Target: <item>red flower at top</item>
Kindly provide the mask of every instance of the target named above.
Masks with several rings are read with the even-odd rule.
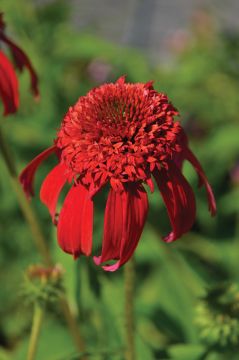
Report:
[[[52,152],[57,154],[59,162],[47,176],[42,185],[40,193],[41,200],[48,208],[54,222],[56,223],[56,206],[58,197],[64,185],[69,182],[72,186],[66,197],[57,222],[58,243],[64,251],[76,257],[82,254],[90,256],[92,249],[93,207],[94,196],[107,184],[111,184],[105,209],[103,243],[101,255],[93,258],[97,266],[110,260],[117,260],[113,265],[105,264],[103,268],[109,271],[114,271],[130,259],[137,245],[145,223],[148,211],[148,200],[144,185],[148,185],[151,191],[154,192],[153,176],[161,193],[167,209],[172,228],[171,232],[163,240],[171,243],[190,230],[194,222],[196,211],[194,193],[181,171],[182,163],[185,159],[191,162],[198,174],[201,185],[205,185],[211,214],[215,215],[216,209],[215,200],[210,186],[200,164],[188,146],[186,137],[179,122],[174,122],[174,116],[179,114],[164,94],[155,91],[151,82],[146,84],[140,83],[130,84],[122,77],[115,83],[106,84],[92,90],[85,96],[81,97],[75,105],[70,108],[63,121],[54,145],[37,156],[25,169],[19,177],[27,195],[33,195],[32,183],[36,169]]]
[[[17,111],[19,104],[18,81],[14,68],[12,64],[8,58],[0,48],[0,96],[2,99],[4,107],[4,114],[5,116],[11,113],[15,113]],[[9,48],[12,55],[13,61],[16,68],[22,71],[25,66],[28,70],[31,78],[31,89],[35,97],[39,97],[38,84],[38,79],[36,74],[29,59],[25,53],[11,40],[5,35],[5,24],[3,20],[3,15],[4,14],[0,13],[0,45],[1,47],[1,42],[6,44]]]

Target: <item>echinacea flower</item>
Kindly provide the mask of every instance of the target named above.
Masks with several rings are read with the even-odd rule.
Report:
[[[53,220],[57,225],[58,243],[63,250],[76,258],[82,254],[89,256],[92,250],[93,206],[94,196],[108,183],[110,187],[104,217],[104,230],[101,256],[93,257],[97,266],[115,259],[117,261],[112,265],[107,264],[102,267],[108,271],[114,271],[129,260],[137,245],[144,227],[148,211],[148,197],[143,185],[148,185],[151,191],[154,192],[154,178],[167,208],[172,230],[163,240],[170,243],[190,230],[195,220],[196,207],[193,190],[183,175],[181,169],[184,159],[188,160],[194,167],[199,176],[200,184],[205,186],[207,192],[210,213],[214,216],[216,209],[215,200],[210,186],[200,164],[188,146],[187,139],[179,122],[175,122],[173,117],[179,114],[165,95],[154,90],[152,83],[126,83],[123,76],[116,83],[105,84],[90,91],[86,96],[80,97],[76,104],[70,108],[64,118],[53,146],[42,152],[21,173],[20,180],[27,195],[33,195],[32,185],[35,172],[43,160],[53,153],[57,155],[59,162],[46,177],[41,187],[40,196],[41,200],[48,208]],[[56,210],[57,200],[63,187],[68,181],[72,186],[65,199],[57,221],[56,220]]]
[[[27,68],[30,74],[31,82],[31,89],[35,97],[39,97],[38,84],[38,79],[33,67],[28,57],[23,50],[18,47],[13,41],[6,36],[5,31],[5,24],[3,20],[3,15],[4,14],[0,13],[0,96],[3,102],[4,107],[4,111],[3,115],[7,115],[16,112],[18,108],[19,104],[18,79],[15,72],[13,64],[11,62],[2,50],[1,45],[4,44],[8,47],[12,56],[15,67],[21,72],[25,66]]]

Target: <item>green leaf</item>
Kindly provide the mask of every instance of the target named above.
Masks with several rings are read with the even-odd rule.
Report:
[[[168,351],[170,355],[170,359],[175,360],[201,360],[202,355],[206,352],[206,349],[201,345],[191,344],[185,345],[187,344],[178,344],[169,347]]]

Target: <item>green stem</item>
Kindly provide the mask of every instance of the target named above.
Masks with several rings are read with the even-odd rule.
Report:
[[[9,149],[5,141],[3,133],[0,126],[0,149],[4,160],[7,168],[9,172],[12,177],[17,177],[17,173],[13,158],[10,153]]]
[[[135,349],[135,326],[134,307],[135,285],[135,276],[134,259],[132,259],[124,266],[125,284],[125,315],[126,337],[126,347],[125,360],[136,360]]]
[[[31,231],[33,239],[35,240],[35,244],[45,263],[49,266],[53,265],[53,262],[44,238],[35,214],[30,204],[25,195],[17,177],[15,177],[11,176],[11,183],[17,197],[19,205],[22,211],[26,221]]]
[[[44,313],[43,308],[38,305],[35,305],[34,313],[33,316],[33,320],[30,338],[28,351],[27,360],[34,360],[36,355],[37,348],[39,337],[40,332]]]
[[[17,197],[18,202],[21,209],[28,225],[32,233],[36,246],[44,261],[48,265],[52,265],[53,261],[52,260],[45,240],[35,214],[30,204],[25,195],[20,183],[18,179],[16,167],[11,153],[7,143],[6,143],[1,127],[0,130],[0,148],[2,155],[4,161],[10,176],[11,184],[15,193]]]
[[[23,214],[26,221],[31,231],[33,239],[37,248],[43,259],[46,265],[51,266],[55,263],[52,258],[48,247],[47,242],[43,234],[35,212],[30,203],[27,199],[24,192],[18,179],[16,167],[12,155],[6,142],[0,125],[0,150],[7,169],[10,177],[12,187],[17,197],[18,202]],[[72,313],[66,298],[64,298],[61,303],[62,311],[75,343],[77,350],[81,351],[81,352],[85,351],[85,345],[76,320]]]
[[[79,330],[79,327],[76,321],[74,315],[73,317],[68,301],[67,303],[67,299],[64,297],[61,301],[61,308],[63,312],[64,316],[70,330],[75,343],[77,348],[80,352],[85,352],[85,344],[82,336]],[[85,356],[81,358],[83,359],[81,360],[87,360],[87,357]]]

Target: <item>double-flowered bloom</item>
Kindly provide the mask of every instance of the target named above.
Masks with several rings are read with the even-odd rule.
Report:
[[[155,90],[152,83],[126,83],[124,76],[115,83],[105,84],[90,91],[86,96],[80,97],[76,104],[68,110],[62,123],[53,146],[41,153],[25,168],[20,177],[21,182],[27,195],[33,195],[32,184],[35,172],[40,164],[51,154],[55,153],[59,161],[43,181],[40,193],[41,200],[48,208],[54,222],[57,226],[57,236],[60,247],[66,252],[72,254],[75,258],[82,254],[89,256],[92,250],[94,196],[109,183],[109,191],[105,211],[102,251],[100,256],[95,256],[94,260],[97,265],[103,264],[105,270],[114,271],[129,260],[133,253],[141,236],[148,212],[148,196],[143,186],[147,185],[153,193],[155,180],[166,206],[172,229],[170,233],[162,239],[167,242],[172,242],[190,230],[195,220],[196,210],[194,192],[182,173],[182,162],[187,160],[194,166],[199,178],[199,184],[205,186],[207,192],[209,209],[213,216],[216,211],[215,199],[202,167],[188,146],[187,138],[180,124],[173,118],[179,114],[169,101],[166,95]],[[72,185],[65,199],[58,220],[56,214],[56,206],[59,195],[66,182]],[[116,260],[113,264],[109,264],[109,260]]]
[[[18,81],[14,67],[15,66],[21,72],[25,66],[27,68],[30,74],[31,82],[31,89],[35,97],[38,97],[39,94],[38,89],[38,79],[36,74],[28,57],[23,50],[18,47],[5,33],[5,24],[3,20],[3,15],[4,14],[0,13],[0,97],[2,100],[4,107],[4,116],[8,115],[17,111],[19,104],[19,100]],[[13,62],[10,61],[8,57],[3,50],[3,46],[7,46],[12,56]]]

